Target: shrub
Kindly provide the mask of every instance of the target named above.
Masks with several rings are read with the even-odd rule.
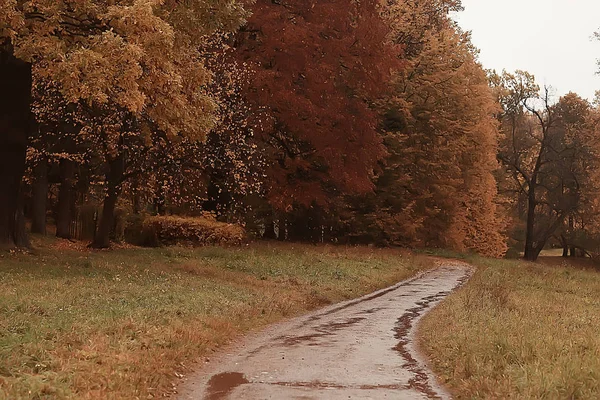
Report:
[[[242,243],[246,240],[246,233],[243,227],[235,224],[231,224],[220,222],[210,215],[204,215],[200,217],[164,216],[154,216],[146,218],[142,225],[142,230],[144,241],[143,245],[152,246],[180,244],[199,245],[238,245]]]

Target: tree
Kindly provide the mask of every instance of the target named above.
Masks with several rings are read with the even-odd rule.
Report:
[[[223,50],[219,38],[214,38],[201,53],[212,76],[211,82],[205,88],[211,95],[216,105],[215,124],[204,141],[183,137],[174,139],[163,135],[153,140],[150,148],[143,142],[134,142],[128,138],[126,170],[124,174],[123,190],[126,199],[130,199],[135,213],[145,210],[161,214],[170,213],[197,214],[203,211],[214,212],[220,218],[240,222],[248,210],[247,197],[261,193],[264,175],[263,158],[255,141],[252,129],[247,123],[250,110],[244,103],[240,92],[241,82],[247,79],[247,71],[231,61],[231,51]]]
[[[389,155],[382,163],[382,172],[377,176],[375,194],[360,202],[362,207],[351,217],[359,220],[366,214],[366,229],[378,242],[409,246],[449,247],[459,250],[471,249],[487,255],[501,256],[507,247],[502,233],[504,224],[496,205],[496,184],[493,174],[496,168],[497,125],[494,118],[497,105],[488,86],[485,74],[476,60],[476,51],[471,44],[469,35],[460,31],[447,14],[460,6],[458,2],[421,0],[408,2],[390,2],[385,13],[391,24],[395,42],[405,46],[407,57],[406,67],[396,75],[392,94],[383,107],[384,142]]]
[[[46,219],[47,215],[47,204],[49,184],[48,179],[48,159],[42,155],[34,161],[33,171],[32,194],[32,225],[31,229],[32,233],[36,233],[46,235],[47,223]]]
[[[575,214],[581,203],[584,182],[589,180],[590,162],[594,162],[590,130],[584,128],[584,124],[590,109],[589,104],[572,94],[565,96],[555,105],[551,104],[549,88],[545,87],[540,96],[533,75],[518,70],[515,74],[504,72],[500,75],[492,73],[491,78],[492,85],[497,89],[504,112],[500,115],[504,135],[498,156],[506,168],[506,172],[512,179],[512,188],[517,203],[524,204],[525,231],[524,258],[534,262],[548,241],[562,225],[568,216]]]
[[[203,39],[217,30],[226,31],[237,28],[246,14],[239,3],[228,0],[205,2],[192,2],[149,0],[121,1],[61,1],[49,0],[33,1],[1,0],[0,5],[0,36],[2,43],[3,86],[17,94],[18,100],[5,109],[18,117],[5,121],[0,136],[1,144],[20,147],[12,153],[15,160],[3,170],[0,192],[7,193],[5,215],[0,221],[1,241],[11,241],[12,215],[25,159],[24,147],[29,132],[23,121],[27,120],[32,77],[31,70],[38,81],[52,81],[68,103],[78,105],[82,120],[97,122],[96,126],[86,126],[86,134],[94,134],[102,140],[105,158],[106,182],[106,199],[101,223],[94,245],[101,248],[108,245],[107,232],[121,187],[127,142],[126,137],[138,136],[152,141],[152,134],[203,139],[214,123],[212,100],[202,89],[210,78],[197,49]]]
[[[600,143],[598,137],[598,110],[593,108],[591,104],[574,93],[569,93],[559,99],[555,106],[557,118],[556,130],[561,139],[570,149],[571,156],[561,162],[571,161],[563,170],[573,173],[571,179],[561,173],[561,191],[577,192],[578,196],[571,210],[557,234],[563,247],[563,256],[580,256],[585,254],[592,255],[597,253],[597,235],[598,223],[596,215],[597,205],[597,200],[600,194],[600,184],[597,173],[600,166]]]
[[[267,168],[268,200],[276,210],[287,212],[296,208],[329,207],[344,193],[363,193],[373,190],[372,177],[378,161],[385,153],[377,128],[377,114],[369,105],[379,98],[389,82],[391,71],[400,67],[399,50],[387,40],[389,30],[379,13],[377,1],[371,0],[356,2],[348,0],[306,1],[295,2],[258,0],[253,8],[253,15],[237,38],[236,44],[240,61],[253,68],[254,73],[246,91],[246,98],[258,116],[252,124],[270,162]]]
[[[36,129],[29,139],[28,164],[35,173],[33,181],[33,199],[32,232],[39,233],[44,233],[46,228],[46,207],[48,188],[48,164],[58,165],[59,185],[59,190],[56,208],[56,236],[62,238],[71,238],[71,229],[75,199],[75,186],[77,171],[92,148],[79,134],[82,128],[81,108],[74,104],[68,102],[60,92],[58,86],[52,82],[38,78],[33,80],[33,94],[32,109],[36,122]]]

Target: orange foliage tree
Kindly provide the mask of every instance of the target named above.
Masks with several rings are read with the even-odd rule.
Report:
[[[405,47],[408,66],[395,76],[393,93],[384,104],[383,123],[386,131],[384,141],[389,154],[376,181],[375,195],[362,200],[351,217],[364,222],[357,232],[365,231],[367,237],[380,242],[411,246],[449,247],[458,250],[473,250],[487,255],[500,256],[506,251],[506,241],[502,233],[504,224],[497,205],[496,183],[493,174],[496,168],[497,125],[495,119],[497,104],[487,83],[486,75],[476,59],[476,51],[470,43],[469,36],[458,29],[449,17],[449,12],[459,8],[460,3],[455,1],[420,0],[407,2],[390,2],[384,13],[392,26],[393,40]]]

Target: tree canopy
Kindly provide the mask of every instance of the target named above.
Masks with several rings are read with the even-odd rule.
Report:
[[[87,239],[96,247],[108,247],[112,240],[124,240],[151,215],[177,214],[191,217],[208,213],[223,221],[240,223],[257,238],[421,247],[441,247],[498,257],[521,246],[527,259],[534,260],[545,246],[561,245],[567,254],[592,255],[600,245],[597,213],[598,175],[598,108],[573,93],[554,100],[548,88],[540,89],[531,73],[484,71],[468,32],[462,32],[451,16],[463,8],[459,0],[324,1],[154,0],[0,0],[0,244],[27,246],[26,221],[31,220],[31,232],[46,234],[46,226],[55,225],[57,237]]]

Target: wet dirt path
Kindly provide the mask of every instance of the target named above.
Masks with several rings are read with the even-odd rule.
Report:
[[[445,399],[450,397],[437,384],[413,344],[415,324],[423,314],[469,278],[470,270],[468,266],[455,262],[444,262],[440,267],[398,284],[355,300],[334,305],[311,314],[278,325],[251,337],[219,358],[212,360],[198,373],[189,377],[179,389],[179,399],[203,399],[207,400],[236,399],[254,400],[269,399]]]

